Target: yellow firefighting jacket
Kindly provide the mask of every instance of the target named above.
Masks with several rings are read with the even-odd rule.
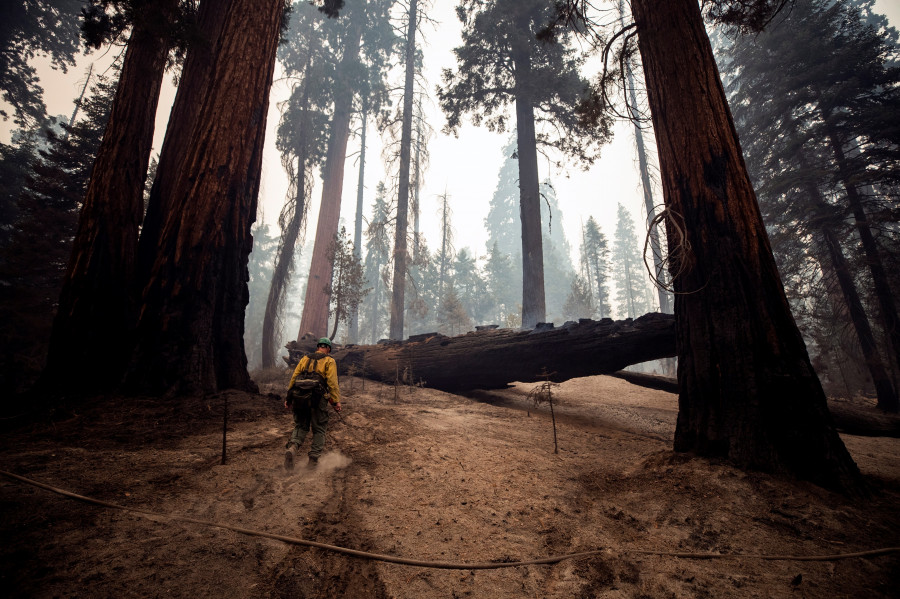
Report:
[[[317,361],[314,371],[318,372],[323,375],[326,381],[328,389],[328,399],[331,404],[339,404],[341,399],[337,373],[337,368],[335,360],[326,354],[315,352],[317,353],[304,356],[300,360],[292,375],[288,388],[292,387],[299,373],[305,370],[311,359]]]

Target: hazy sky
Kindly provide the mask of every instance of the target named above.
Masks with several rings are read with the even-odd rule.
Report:
[[[460,25],[454,14],[455,0],[433,0],[427,12],[436,23],[435,27],[424,25],[426,90],[431,98],[428,118],[435,133],[428,146],[430,162],[420,194],[422,231],[433,250],[439,238],[438,195],[446,192],[451,196],[456,248],[471,247],[479,257],[485,253],[486,234],[483,225],[503,157],[500,152],[509,139],[509,133],[495,134],[466,122],[455,137],[441,134],[445,120],[438,107],[434,89],[439,82],[441,69],[454,67],[452,48],[460,44]],[[586,173],[574,165],[560,173],[542,158],[539,165],[541,180],[549,176],[554,184],[563,214],[561,222],[575,255],[580,241],[580,225],[590,216],[595,216],[610,241],[614,231],[617,204],[621,202],[630,210],[640,231],[646,218],[637,171],[632,124],[623,122],[616,125],[614,141],[603,148],[600,160]],[[272,92],[263,168],[263,183],[260,195],[261,217],[271,224],[275,222],[287,189],[287,184],[274,143],[274,133],[279,119],[278,102],[287,97],[288,83],[276,81]],[[87,56],[65,75],[42,66],[38,73],[47,89],[45,98],[50,114],[71,114],[73,100],[81,89],[88,63],[94,59],[101,68],[108,64],[112,52]],[[365,210],[368,215],[378,181],[385,179],[378,133],[371,125],[369,130],[365,188]],[[341,216],[351,224],[356,203],[359,140],[351,137],[346,166]],[[168,76],[158,114],[155,149],[160,147],[174,91]],[[875,8],[887,15],[892,24],[900,23],[900,0],[878,0]],[[321,191],[318,181],[312,196],[308,236],[314,233]],[[12,124],[8,121],[1,124],[0,139],[7,142]],[[644,139],[652,145],[652,132],[648,130]],[[398,70],[392,82],[399,83],[402,73]],[[584,73],[589,78],[596,76],[596,70]],[[553,226],[561,224],[554,214]],[[661,204],[661,196],[657,193],[656,202]]]

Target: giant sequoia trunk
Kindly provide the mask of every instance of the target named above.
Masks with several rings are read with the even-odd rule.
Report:
[[[404,99],[402,120],[397,210],[395,236],[390,328],[389,333],[391,339],[399,340],[403,338],[405,311],[405,292],[408,258],[407,238],[408,222],[409,184],[411,150],[414,79],[416,16],[417,0],[410,0],[406,46]]]
[[[350,346],[336,349],[333,355],[341,374],[353,373],[385,382],[399,381],[408,384],[419,384],[451,392],[504,388],[514,381],[530,382],[548,380],[559,382],[576,377],[612,373],[632,364],[675,356],[675,324],[672,315],[652,313],[635,320],[615,321],[608,319],[594,321],[585,319],[556,329],[552,325],[533,330],[492,329],[449,338],[436,333],[413,336],[405,342],[368,346]],[[312,346],[290,345],[289,363],[296,363]]]
[[[523,276],[522,315],[522,327],[532,328],[546,319],[541,222],[539,178],[537,168],[534,110],[527,84],[531,67],[529,48],[521,47],[514,54],[516,75],[515,94],[517,134],[517,149],[519,178]]]
[[[172,211],[179,212],[184,208],[170,204],[175,200],[172,188],[189,148],[194,125],[208,90],[209,80],[215,58],[214,54],[229,2],[202,1],[199,7],[197,27],[198,34],[189,47],[181,73],[179,86],[172,106],[146,213],[142,226],[138,252],[138,296],[148,280],[159,246],[161,231],[166,216]]]
[[[256,212],[268,102],[283,11],[282,0],[232,0],[228,5],[216,49],[208,89],[181,166],[171,187],[171,205],[182,209],[166,213],[158,251],[143,297],[138,343],[128,380],[138,390],[160,393],[208,393],[227,388],[250,389],[255,387],[247,374],[243,340],[244,311],[249,298],[247,265],[252,243],[250,231]]]
[[[164,24],[173,20],[177,0],[166,0],[159,3],[146,3],[136,14],[109,120],[98,151],[88,186],[52,332],[44,381],[51,386],[64,385],[67,390],[96,391],[116,385],[127,364],[128,335],[136,317],[133,289],[139,230],[143,214],[143,189],[149,163],[157,105],[169,46]]]
[[[331,284],[333,267],[328,254],[335,235],[338,231],[347,143],[349,138],[354,90],[343,88],[335,90],[334,111],[323,173],[322,196],[313,249],[298,338],[310,332],[319,337],[327,335],[330,297],[324,290]],[[362,30],[362,24],[358,21],[351,25],[353,29],[340,66],[346,69],[350,63],[358,60]]]
[[[836,432],[823,393],[788,305],[741,153],[727,101],[696,0],[633,0],[632,4],[657,143],[665,202],[670,214],[668,224],[669,256],[681,259],[674,272],[676,331],[680,395],[675,450],[726,458],[743,467],[797,476],[834,489],[855,490],[862,484],[859,472]],[[679,245],[676,224],[687,236]]]

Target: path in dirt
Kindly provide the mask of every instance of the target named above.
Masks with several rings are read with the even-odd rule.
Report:
[[[556,390],[558,454],[546,405],[536,409],[525,397],[532,384],[469,398],[421,388],[395,388],[345,378],[345,420],[332,419],[328,445],[318,470],[282,471],[281,451],[292,422],[276,397],[229,394],[228,461],[220,465],[222,396],[177,409],[148,400],[123,404],[120,397],[101,401],[65,423],[6,434],[0,455],[0,468],[107,501],[380,553],[437,561],[506,561],[599,549],[601,555],[548,565],[489,570],[438,570],[370,561],[222,530],[94,507],[6,480],[0,481],[0,526],[5,542],[0,550],[0,585],[23,597],[221,596],[226,597],[745,597],[890,597],[900,585],[898,555],[838,561],[688,560],[634,553],[638,550],[803,555],[843,553],[900,544],[897,504],[900,481],[897,461],[900,439],[844,436],[861,469],[883,487],[870,502],[852,502],[822,490],[671,453],[670,449],[677,406],[673,394],[643,389],[609,376],[568,381]]]

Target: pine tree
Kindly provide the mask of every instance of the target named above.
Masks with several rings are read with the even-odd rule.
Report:
[[[364,64],[365,57],[389,51],[393,45],[393,39],[380,33],[384,30],[388,17],[387,0],[356,0],[345,4],[345,10],[334,26],[336,35],[328,40],[327,46],[335,53],[334,79],[331,88],[334,103],[328,133],[326,156],[322,169],[322,193],[313,251],[298,338],[310,332],[317,336],[327,334],[328,316],[330,300],[322,291],[331,277],[331,264],[327,261],[328,250],[339,225],[345,164],[352,119],[355,112],[354,104],[360,92],[371,88],[372,79]],[[367,32],[378,30],[377,43],[369,43]]]
[[[518,302],[518,291],[521,287],[521,269],[516,268],[510,256],[502,252],[499,248],[499,244],[496,240],[490,247],[486,259],[484,268],[485,284],[489,305],[494,309],[488,313],[494,324],[505,325],[509,316],[518,314],[520,309]]]
[[[31,171],[33,163],[37,155],[39,143],[46,142],[43,138],[44,127],[40,126],[24,131],[20,130],[13,132],[13,138],[10,145],[0,142],[0,250],[8,244],[14,226],[20,215],[19,202],[22,190]]]
[[[437,294],[440,299],[444,296],[445,287],[449,284],[451,264],[455,250],[453,244],[452,212],[449,195],[445,192],[443,195],[439,196],[440,204],[441,226],[441,238],[440,247],[436,257],[438,273],[438,281]]]
[[[440,306],[439,313],[440,325],[439,330],[450,336],[454,336],[466,332],[471,323],[471,319],[459,297],[453,285],[448,285],[445,290]]]
[[[412,334],[434,331],[438,324],[438,317],[436,307],[440,306],[440,289],[439,252],[431,253],[424,238],[420,236],[418,242],[416,251],[408,269],[406,297],[407,301],[405,324],[407,337]],[[443,287],[448,287],[451,283],[452,274],[449,267],[444,275],[448,278]]]
[[[588,267],[588,277],[591,285],[598,318],[608,318],[612,316],[608,283],[609,277],[609,251],[607,241],[595,220],[591,215],[585,225],[582,249],[582,254]]]
[[[424,173],[427,169],[429,160],[428,141],[433,132],[431,126],[424,120],[423,105],[424,92],[420,91],[415,97],[415,108],[412,156],[411,199],[410,207],[413,213],[413,221],[414,259],[420,243],[420,224],[421,204],[419,195],[421,187],[424,183]]]
[[[498,252],[510,257],[518,256],[515,263],[521,266],[521,223],[519,205],[518,166],[516,150],[516,136],[512,135],[501,151],[504,159],[499,170],[497,182],[494,192],[490,200],[488,213],[484,220],[484,226],[488,236],[486,243],[486,249],[490,251],[495,244]]]
[[[35,69],[29,62],[36,57],[49,57],[53,68],[65,72],[69,66],[73,66],[80,45],[79,26],[83,3],[69,0],[27,0],[23,2],[5,1],[0,13],[0,87],[2,100],[13,108],[14,122],[21,127],[26,128],[39,124],[44,118],[46,109],[43,100],[43,94]],[[6,111],[0,109],[0,116],[5,120],[10,117]]]
[[[466,312],[475,323],[482,323],[488,308],[487,297],[484,292],[485,282],[480,275],[475,257],[469,248],[464,247],[457,254],[453,264],[453,285],[458,291],[458,297]]]
[[[672,313],[670,294],[667,290],[668,280],[662,248],[661,226],[656,221],[657,203],[654,199],[650,171],[650,160],[645,144],[644,129],[642,124],[635,79],[634,56],[624,54],[621,60],[621,66],[624,71],[627,97],[625,99],[628,117],[633,121],[635,143],[646,217],[649,247],[654,270],[653,275],[658,282],[657,291],[659,311],[665,313]],[[618,0],[618,9],[621,27],[624,20],[624,0]]]
[[[364,332],[368,332],[371,344],[386,336],[389,312],[389,306],[384,298],[388,297],[384,290],[389,288],[389,262],[391,245],[390,216],[385,196],[386,191],[383,182],[378,182],[371,217],[366,233],[367,240],[364,264],[364,274],[366,285],[371,286],[373,291],[365,302],[362,311],[367,320],[367,326],[363,327]]]
[[[574,271],[570,256],[570,247],[562,226],[562,213],[555,189],[549,179],[545,179],[541,186],[541,200],[540,204],[544,278],[546,283],[545,306],[545,316],[559,316],[566,297],[566,291]],[[517,162],[515,155],[516,142],[514,136],[502,152],[507,158],[502,164],[498,176],[498,182],[491,200],[488,214],[484,221],[488,236],[486,246],[489,251],[496,243],[498,252],[506,254],[520,273],[522,269],[520,230],[521,226]],[[522,279],[520,275],[514,278],[521,284]]]
[[[341,227],[340,231],[335,237],[329,252],[329,256],[333,264],[333,271],[332,280],[325,291],[331,299],[331,305],[330,316],[333,316],[333,327],[329,337],[334,340],[340,323],[348,323],[353,312],[357,310],[359,305],[371,289],[364,287],[365,281],[363,268],[355,254],[353,243],[346,231],[345,227]]]
[[[554,35],[539,41],[537,36],[553,15],[553,5],[539,0],[496,0],[492,2],[471,1],[462,2],[457,14],[464,23],[463,45],[455,50],[459,66],[456,72],[445,70],[443,87],[439,91],[440,103],[447,117],[447,128],[452,131],[458,129],[463,115],[470,112],[476,125],[484,122],[491,130],[504,131],[507,127],[506,106],[514,103],[516,117],[519,199],[521,210],[521,250],[523,270],[522,302],[524,327],[532,327],[546,318],[545,280],[539,181],[537,165],[537,145],[552,146],[568,155],[589,163],[597,147],[608,136],[608,121],[601,120],[587,124],[575,109],[587,86],[578,74],[578,63],[568,46],[568,32],[560,30]],[[538,125],[546,119],[556,127],[543,128]]]
[[[850,274],[841,274],[860,240],[878,311],[894,364],[900,364],[900,321],[884,259],[884,252],[874,233],[895,200],[872,192],[867,198],[862,191],[896,181],[900,149],[897,124],[883,121],[883,115],[900,111],[900,70],[887,63],[896,52],[896,31],[880,31],[864,23],[860,10],[845,1],[798,0],[789,15],[756,38],[736,38],[726,53],[724,68],[735,105],[735,120],[746,146],[748,167],[758,186],[762,210],[774,230],[774,248],[789,274],[800,267],[795,240],[797,229],[807,230],[815,241],[798,253],[830,264],[837,278],[878,393],[880,407],[893,410],[900,408],[896,391],[887,376],[857,285]],[[840,223],[844,212],[854,216],[857,238]],[[774,67],[783,70],[780,77],[769,76]]]
[[[78,213],[109,115],[116,86],[115,71],[109,76],[97,78],[81,108],[81,118],[73,124],[63,124],[60,129],[49,127],[16,138],[19,143],[15,148],[22,187],[8,190],[5,197],[16,204],[15,220],[4,228],[9,237],[8,243],[0,249],[0,300],[2,335],[5,340],[1,389],[20,391],[32,383],[43,366],[52,322],[77,224]],[[27,152],[31,157],[28,161],[22,152]]]
[[[354,240],[355,254],[359,262],[362,258],[362,227],[363,219],[365,170],[367,157],[367,133],[370,115],[383,115],[384,107],[390,103],[384,73],[389,69],[386,65],[396,38],[388,19],[373,19],[363,35],[362,51],[364,63],[367,69],[367,77],[360,92],[359,112],[361,120],[360,131],[360,146],[356,212],[354,224]],[[355,342],[359,334],[358,313],[353,312],[350,317],[349,330],[349,342]],[[390,3],[383,4],[385,11],[390,11]],[[383,124],[380,120],[376,122],[381,129]]]
[[[575,274],[570,253],[571,249],[562,225],[563,213],[554,187],[549,179],[545,179],[541,186],[541,212],[544,255],[543,263],[545,276],[547,317],[548,323],[562,318],[562,309],[567,297],[567,287]]]
[[[635,232],[634,222],[630,214],[623,205],[619,203],[617,213],[617,223],[611,259],[611,268],[616,287],[616,301],[619,315],[624,318],[636,318],[650,311],[650,307],[647,302],[645,270],[640,251],[640,245]]]
[[[297,80],[287,101],[283,107],[276,143],[290,182],[287,198],[278,219],[281,234],[265,310],[262,332],[262,364],[265,369],[276,366],[275,352],[281,332],[280,324],[287,292],[293,272],[298,245],[302,246],[306,228],[306,220],[312,188],[313,170],[324,159],[328,113],[332,98],[329,73],[334,68],[324,47],[325,28],[328,23],[323,15],[311,5],[298,5],[292,13],[292,24],[279,51],[286,73]]]
[[[405,70],[399,166],[398,198],[396,208],[396,217],[390,327],[390,338],[399,340],[403,338],[406,305],[405,294],[407,285],[408,255],[408,219],[413,115],[416,44],[416,32],[418,25],[417,0],[410,0],[406,17],[406,37],[404,63]]]
[[[594,309],[589,282],[578,274],[572,280],[569,293],[563,306],[562,313],[566,320],[576,321],[581,318],[589,318],[594,314]]]

